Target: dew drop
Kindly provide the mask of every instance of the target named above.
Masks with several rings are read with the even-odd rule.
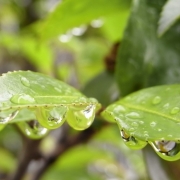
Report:
[[[96,19],[94,20],[90,22],[92,23],[90,23],[93,28],[100,28],[103,24],[104,22],[100,19]]]
[[[21,77],[21,81],[23,85],[29,87],[30,85],[30,83],[28,79],[24,77]]]
[[[167,108],[169,107],[169,103],[167,103],[162,107]]]
[[[153,99],[152,103],[155,105],[160,103],[161,101],[161,97],[157,96]]]
[[[150,125],[151,127],[155,127],[156,125],[156,121],[155,123],[154,121],[150,123]]]
[[[2,124],[6,124],[10,121],[15,118],[19,111],[17,110],[6,110],[8,111],[4,111],[0,112],[0,126]]]
[[[131,127],[132,128],[127,129],[131,132],[135,131],[135,129]]]
[[[77,130],[83,130],[88,128],[92,123],[95,117],[95,107],[94,105],[90,105],[85,108],[86,109],[81,110],[69,109],[67,113],[67,118],[68,124],[72,127]]]
[[[120,113],[125,112],[126,111],[125,107],[121,106],[123,105],[119,105],[115,107],[113,111],[113,112],[117,114]]]
[[[131,126],[132,125],[134,127],[138,127],[139,126],[137,122],[132,122]]]
[[[63,106],[59,107],[57,107],[49,108],[41,107],[36,109],[36,115],[37,119],[42,126],[48,129],[55,129],[59,127],[64,123],[67,110],[67,107]]]
[[[81,25],[83,26],[73,28],[72,30],[72,34],[75,36],[79,36],[83,35],[87,28],[85,25]]]
[[[140,114],[136,112],[131,112],[127,114],[126,113],[126,117],[134,119],[141,118]]]
[[[38,139],[43,137],[47,134],[48,130],[47,128],[41,126],[38,121],[33,121],[29,122],[22,122],[18,123],[18,125],[22,132],[27,136],[33,139]]]
[[[180,109],[179,107],[175,107],[171,110],[170,114],[172,114],[173,115],[178,113]]]
[[[13,96],[12,95],[11,102],[18,104],[24,104],[35,103],[35,99],[29,95],[25,94],[17,94]]]
[[[137,139],[132,136],[128,135],[124,130],[121,130],[120,133],[123,140],[128,147],[132,149],[141,149],[146,146],[147,142],[143,141]]]
[[[180,144],[177,143],[173,141],[157,141],[153,142],[149,142],[149,143],[153,148],[158,155],[162,158],[169,161],[174,161],[180,159]]]

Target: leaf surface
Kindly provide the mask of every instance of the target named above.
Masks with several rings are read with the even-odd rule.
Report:
[[[68,120],[69,124],[79,130],[83,130],[85,126],[90,125],[93,121],[94,117],[94,113],[101,107],[96,100],[92,98],[87,98],[82,94],[78,91],[72,87],[58,80],[52,78],[48,76],[42,74],[29,71],[18,71],[16,72],[11,72],[4,74],[0,77],[0,87],[1,85],[0,94],[0,124],[5,124],[9,122],[13,119],[15,119],[11,122],[33,120],[35,118],[39,121],[41,125],[47,128],[52,129],[58,128],[64,121],[66,119]],[[81,124],[83,126],[80,128]],[[78,125],[80,125],[78,129]]]
[[[180,138],[179,130],[180,128],[180,87],[179,83],[174,85],[167,85],[154,87],[141,90],[131,94],[109,106],[107,108],[102,114],[104,118],[112,121],[116,121],[120,129],[125,131],[127,134],[132,135],[137,138],[143,141],[149,141],[166,140],[179,142]]]

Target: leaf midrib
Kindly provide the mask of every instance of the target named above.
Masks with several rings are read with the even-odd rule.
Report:
[[[176,122],[180,122],[177,118],[174,118],[170,116],[166,115],[156,111],[147,109],[137,105],[135,106],[131,104],[121,103],[123,105],[129,108],[142,111],[148,113],[156,115],[167,118],[167,119],[172,120]]]

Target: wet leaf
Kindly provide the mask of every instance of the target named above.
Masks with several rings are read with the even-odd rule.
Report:
[[[107,108],[102,114],[103,118],[116,121],[121,131],[121,135],[125,142],[130,142],[128,146],[135,149],[141,148],[146,145],[147,142],[150,143],[157,152],[163,158],[167,160],[175,160],[180,159],[180,136],[179,132],[180,126],[180,97],[179,95],[180,91],[180,87],[179,83],[174,85],[167,85],[154,87],[141,90],[131,94],[125,97],[111,105],[107,107]],[[143,140],[145,144],[141,143]]]
[[[180,1],[178,0],[168,0],[164,7],[163,8],[159,22],[158,33],[159,36],[163,35],[180,17]]]
[[[93,105],[93,114],[101,107],[95,99],[86,97],[82,94],[72,87],[62,82],[42,74],[29,71],[18,71],[16,72],[11,72],[4,74],[0,77],[0,87],[1,85],[0,94],[0,125],[4,126],[6,124],[10,122],[14,122],[32,120],[36,118],[43,127],[50,129],[54,129],[60,127],[63,123],[69,117],[65,114],[76,109],[82,111],[88,107]],[[83,116],[85,114],[81,114],[81,118],[83,117],[84,121],[87,120],[87,125],[84,129],[89,127],[93,123],[94,115],[92,119],[91,117],[91,122],[89,122],[88,118]],[[40,132],[35,128],[38,133]],[[78,123],[81,125],[81,122]]]

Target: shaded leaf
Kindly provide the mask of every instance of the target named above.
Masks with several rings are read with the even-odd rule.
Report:
[[[164,6],[162,11],[161,16],[159,20],[158,35],[160,36],[164,34],[180,17],[180,1],[178,0],[168,0],[166,4]]]
[[[163,84],[178,83],[180,78],[180,60],[179,62],[180,54],[180,49],[179,32],[180,24],[177,24],[172,28],[161,38],[157,38],[157,25],[160,12],[162,7],[164,3],[164,0],[155,1],[155,0],[147,1],[149,0],[139,0],[134,2],[131,16],[120,47],[117,59],[116,72],[116,77],[122,96],[126,95],[134,91],[145,87]]]

